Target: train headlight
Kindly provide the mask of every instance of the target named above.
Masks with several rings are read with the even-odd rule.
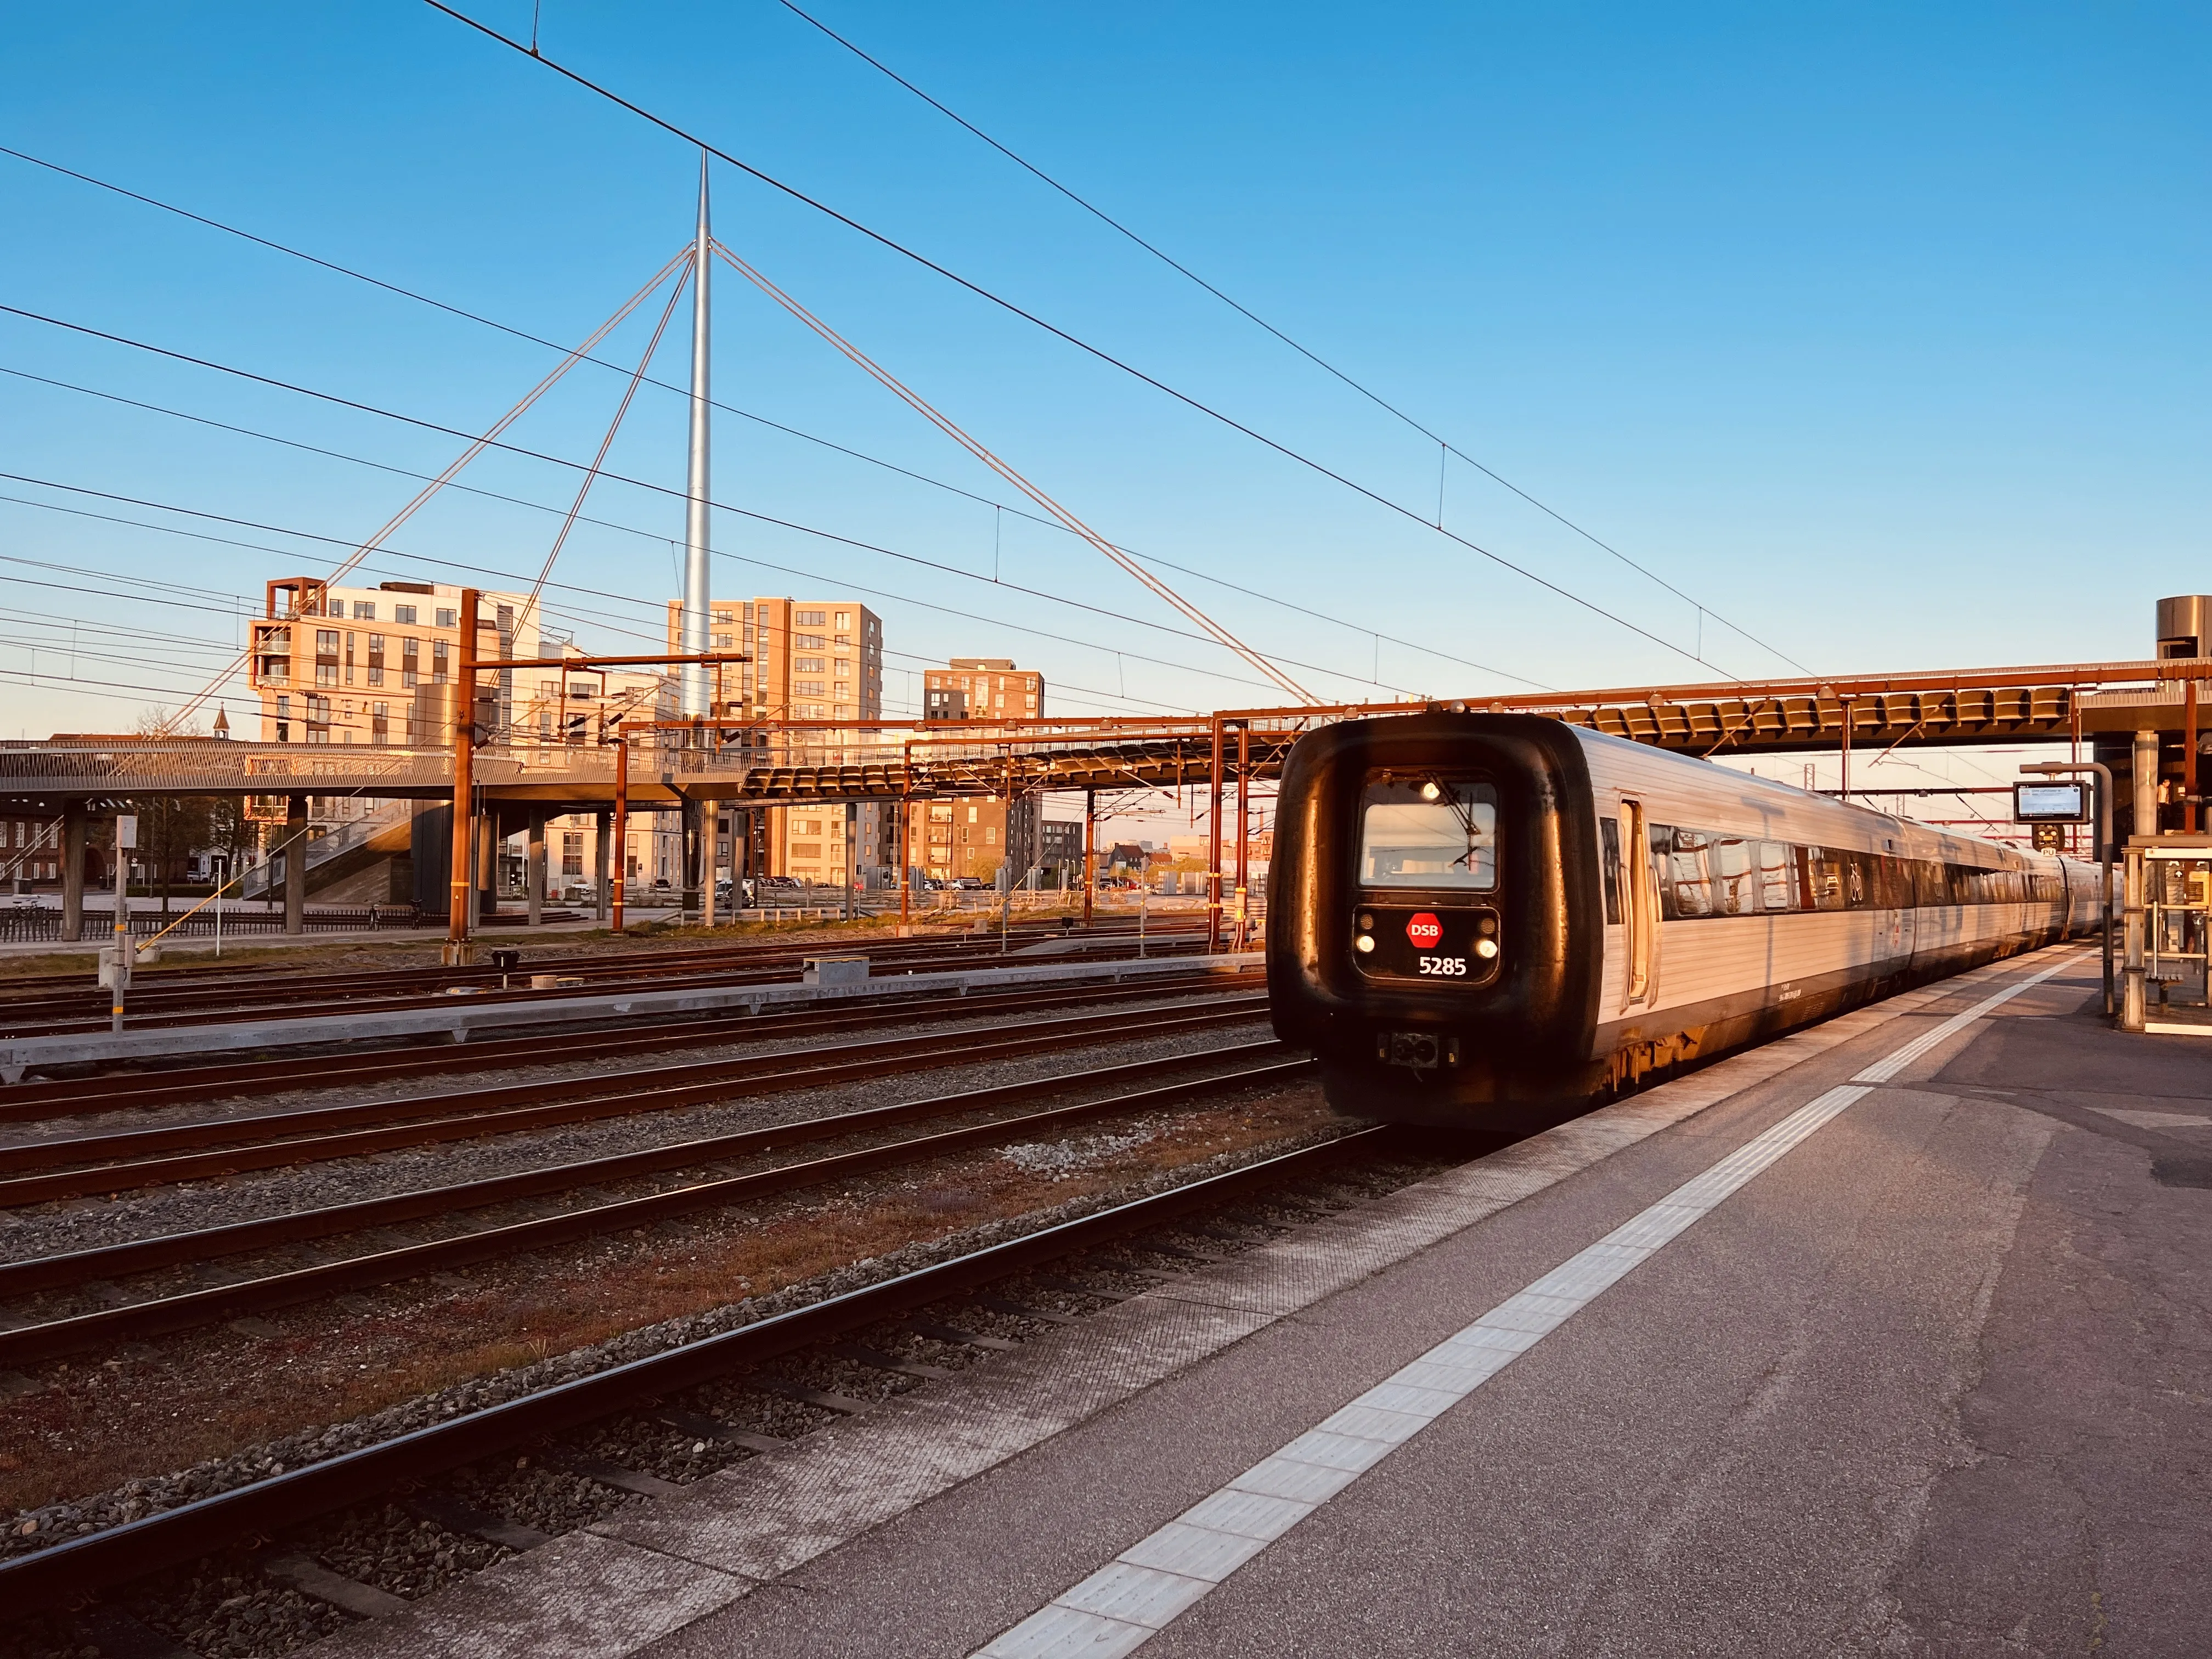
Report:
[[[1443,792],[1439,785],[1434,780],[1424,781],[1419,791],[1423,801],[1432,802],[1439,799]]]
[[[1354,948],[1362,953],[1371,952],[1375,948],[1375,940],[1371,934],[1362,933],[1355,938]]]
[[[1499,947],[1496,940],[1489,938],[1477,939],[1474,946],[1474,954],[1486,961],[1498,956]]]

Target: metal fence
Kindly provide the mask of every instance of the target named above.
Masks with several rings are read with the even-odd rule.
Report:
[[[312,908],[305,913],[304,927],[307,932],[366,932],[418,927],[423,924],[419,908],[411,903]],[[22,906],[0,909],[0,943],[64,942],[62,911],[56,908]],[[151,910],[131,912],[129,928],[133,938],[148,938],[167,930],[169,938],[213,938],[216,932],[216,913],[210,908],[181,920]],[[265,911],[225,910],[220,928],[225,937],[284,933],[284,915],[280,908]],[[81,942],[102,942],[112,937],[113,909],[88,907],[83,913]]]

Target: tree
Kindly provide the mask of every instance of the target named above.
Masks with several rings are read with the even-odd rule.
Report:
[[[210,843],[214,801],[209,798],[161,796],[148,798],[133,804],[138,820],[137,854],[149,888],[158,887],[164,919],[170,914],[172,886],[193,854]],[[161,736],[167,711],[156,707],[143,712],[137,724],[140,733]],[[165,734],[191,738],[201,735],[196,726],[186,732]]]

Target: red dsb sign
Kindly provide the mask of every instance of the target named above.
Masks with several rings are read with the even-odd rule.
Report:
[[[1410,942],[1418,948],[1425,949],[1435,946],[1440,942],[1443,932],[1439,919],[1432,913],[1422,912],[1410,917],[1406,927],[1406,933]]]

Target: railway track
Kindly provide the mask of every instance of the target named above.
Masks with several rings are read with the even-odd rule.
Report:
[[[484,1261],[944,1157],[1008,1140],[1055,1133],[1099,1118],[1145,1112],[1202,1096],[1294,1080],[1311,1066],[1271,1039],[1206,1054],[1148,1060],[726,1134],[512,1175],[76,1253],[0,1265],[0,1299],[103,1285],[130,1276],[343,1235],[363,1235],[432,1217],[450,1219],[469,1212],[672,1171],[700,1170],[787,1148],[848,1139],[927,1121],[994,1111],[1036,1098],[1084,1090],[1148,1087],[745,1173],[727,1174],[635,1198],[610,1200],[318,1264],[0,1332],[0,1366],[28,1364]],[[1171,1083],[1161,1079],[1226,1064]]]
[[[830,1047],[599,1073],[558,1081],[539,1079],[433,1095],[415,1095],[20,1142],[0,1148],[0,1210],[96,1193],[104,1194],[628,1115],[943,1066],[1026,1057],[1130,1036],[1127,1016],[1109,1011],[1027,1023],[1011,1036],[966,1031],[851,1042]],[[1254,1020],[1266,1013],[1264,992],[1221,998],[1222,1006],[1147,1019],[1144,1036],[1172,1036]]]
[[[1021,990],[950,998],[932,994],[873,999],[860,1007],[830,1006],[780,1015],[729,1012],[688,1016],[550,1039],[544,1030],[512,1039],[477,1038],[460,1046],[439,1039],[401,1048],[146,1070],[112,1071],[91,1076],[26,1082],[0,1090],[0,1124],[40,1121],[188,1099],[238,1097],[328,1086],[359,1086],[409,1078],[541,1064],[593,1061],[678,1048],[777,1036],[969,1018],[1000,1012],[1025,1012],[1171,997],[1196,985],[1231,990],[1261,984],[1258,975],[1224,975],[1201,972],[1162,977],[1140,984]]]
[[[209,984],[172,980],[167,973],[149,974],[133,983],[130,1010],[134,1030],[216,1023],[246,1013],[294,1017],[439,1006],[457,992],[497,1001],[525,1002],[643,987],[659,989],[763,982],[797,969],[805,957],[838,947],[819,941],[802,947],[779,944],[688,951],[635,951],[607,956],[548,957],[530,963],[531,971],[553,971],[570,984],[543,988],[514,985],[495,969],[414,969],[355,975],[258,975],[250,981],[223,975]],[[46,980],[0,987],[5,1035],[16,1037],[79,1034],[106,1028],[106,994],[89,982],[56,992]],[[1002,956],[996,935],[951,934],[908,940],[867,939],[865,948],[872,960],[907,970],[956,969]],[[1188,927],[1149,932],[1144,945],[1148,956],[1171,956],[1195,952],[1203,933]],[[1136,946],[1135,933],[1072,934],[1106,955]],[[1059,930],[1036,930],[1025,945],[1067,938]]]
[[[695,1340],[437,1420],[423,1427],[0,1560],[0,1603],[18,1617],[67,1606],[248,1539],[271,1540],[356,1506],[379,1505],[410,1489],[412,1516],[437,1516],[452,1536],[500,1540],[503,1548],[532,1547],[546,1535],[453,1494],[483,1491],[482,1483],[441,1491],[440,1479],[526,1447],[551,1466],[575,1470],[614,1492],[675,1492],[675,1482],[563,1451],[564,1438],[624,1423],[702,1446],[713,1441],[739,1456],[783,1443],[732,1422],[734,1391],[805,1402],[816,1419],[866,1410],[867,1402],[762,1371],[775,1361],[805,1369],[810,1352],[922,1386],[950,1373],[890,1351],[911,1338],[975,1354],[1019,1345],[981,1332],[1008,1322],[1034,1333],[1079,1320],[1071,1305],[1110,1304],[1129,1292],[1114,1286],[1137,1273],[1156,1280],[1222,1255],[1222,1244],[1255,1239],[1368,1195],[1352,1184],[1364,1174],[1393,1186],[1387,1161],[1411,1157],[1405,1131],[1370,1128],[1173,1188]],[[276,1580],[343,1601],[354,1591],[396,1607],[398,1598],[349,1582],[281,1543],[260,1561]],[[1142,1267],[1099,1254],[1111,1249],[1142,1257]],[[106,1616],[130,1622],[112,1604]]]

